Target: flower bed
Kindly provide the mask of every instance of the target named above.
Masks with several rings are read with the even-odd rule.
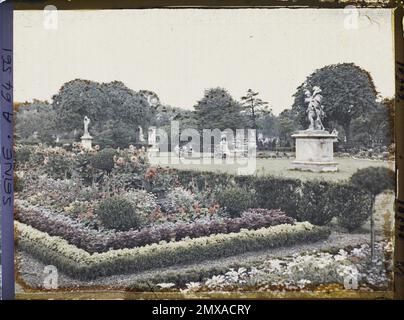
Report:
[[[240,218],[228,218],[209,220],[202,220],[189,223],[166,223],[155,227],[143,228],[139,230],[132,230],[124,232],[108,232],[91,229],[65,216],[55,214],[45,209],[34,207],[25,207],[20,205],[15,217],[19,221],[35,228],[52,236],[58,236],[66,240],[70,243],[91,253],[107,251],[111,249],[121,249],[138,247],[162,241],[177,241],[186,237],[193,238],[215,234],[224,234],[234,232],[238,232],[242,229],[252,230],[282,224],[293,224],[294,220],[279,210],[263,210],[247,212]]]
[[[314,251],[282,257],[247,262],[243,261],[211,267],[207,266],[197,266],[187,269],[156,274],[149,278],[135,281],[129,287],[130,291],[164,290],[188,292],[215,291],[288,291],[319,290],[323,288],[344,289],[344,282],[348,279],[357,279],[350,284],[358,286],[357,290],[385,290],[390,288],[392,281],[390,276],[392,268],[392,242],[383,241],[376,244],[375,259],[373,263],[371,262],[369,245],[365,244],[353,248],[351,247],[337,251],[330,252]]]
[[[53,264],[61,271],[78,278],[89,279],[101,276],[123,273],[132,273],[155,268],[160,268],[180,264],[190,263],[234,255],[246,252],[291,245],[302,242],[312,242],[329,237],[329,228],[314,226],[306,222],[293,225],[284,224],[256,230],[242,230],[238,233],[220,234],[174,242],[164,242],[131,249],[112,250],[108,252],[92,254],[71,244],[59,237],[54,237],[16,221],[15,223],[18,236],[18,248],[28,252],[46,263]]]
[[[346,285],[351,285],[360,290],[388,290],[392,280],[389,276],[392,270],[391,249],[391,243],[381,242],[376,245],[376,257],[372,263],[370,256],[370,249],[368,244],[364,244],[359,247],[348,250],[340,249],[337,253],[319,252],[312,252],[301,255],[297,254],[280,259],[270,259],[250,267],[234,269],[232,268],[221,274],[217,274],[209,277],[200,282],[191,282],[185,285],[186,291],[239,290],[249,290],[253,288],[259,291],[275,290],[280,291],[311,290],[320,286],[333,285],[337,289],[344,289]],[[164,283],[159,285],[164,288]]]

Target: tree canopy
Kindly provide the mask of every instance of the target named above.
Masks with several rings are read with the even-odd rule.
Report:
[[[234,130],[240,128],[244,128],[245,124],[245,119],[241,113],[242,109],[241,104],[234,99],[232,97],[224,88],[213,88],[205,91],[203,98],[194,106],[195,110],[195,116],[197,123],[199,129],[216,129],[224,130],[228,128]]]
[[[306,78],[306,80],[297,88],[297,92],[294,95],[294,102],[292,108],[298,114],[298,118],[303,127],[307,129],[307,121],[305,97],[305,90],[312,92],[314,86],[319,86],[322,91],[323,99],[322,103],[324,107],[325,117],[323,123],[327,129],[330,121],[335,121],[343,127],[348,141],[350,140],[350,128],[351,120],[356,118],[364,113],[371,112],[377,107],[377,93],[372,79],[369,73],[352,63],[339,64],[329,65],[317,70]]]
[[[77,79],[64,84],[56,95],[54,95],[52,105],[56,113],[57,119],[57,125],[63,132],[70,132],[74,130],[82,131],[84,116],[88,116],[91,120],[90,130],[97,132],[102,132],[112,124],[118,126],[122,124],[136,132],[139,126],[146,127],[154,120],[155,107],[150,104],[150,91],[136,92],[128,88],[121,82],[116,81],[108,83],[99,83],[92,81]]]

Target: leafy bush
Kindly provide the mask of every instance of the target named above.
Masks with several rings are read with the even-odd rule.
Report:
[[[295,218],[298,211],[298,205],[301,195],[299,191],[301,187],[301,181],[297,179],[293,179],[277,177],[267,176],[265,177],[253,177],[256,178],[252,181],[255,191],[256,189],[257,206],[269,209],[280,209],[286,213],[287,215]]]
[[[150,215],[154,213],[158,208],[157,200],[155,195],[144,190],[134,189],[122,194],[122,197],[132,204],[132,206],[135,210],[140,218],[142,224],[146,223],[150,219]]]
[[[364,191],[368,192],[374,196],[386,190],[393,190],[395,185],[395,173],[390,169],[383,167],[368,167],[366,168],[360,169],[352,175],[350,179],[350,183],[355,186]]]
[[[107,172],[111,172],[114,167],[115,163],[114,162],[114,155],[116,155],[116,151],[114,149],[110,148],[105,148],[93,155],[92,160],[91,158],[91,163],[94,168],[100,170]]]
[[[92,161],[93,155],[90,151],[85,150],[82,152],[77,154],[76,158],[76,162],[75,171],[85,184],[90,185],[93,181],[94,175],[94,171],[92,167]]]
[[[65,155],[63,154],[53,153],[55,154],[51,154],[44,160],[46,173],[51,177],[55,179],[64,179],[69,178],[71,177],[71,173],[74,166],[74,161]]]
[[[177,176],[173,174],[171,169],[151,167],[149,167],[144,175],[144,187],[147,191],[152,192],[159,196],[160,199],[164,193],[168,190],[174,186],[180,186],[177,182]]]
[[[182,222],[176,223],[167,223],[154,227],[143,228],[139,230],[132,230],[121,232],[102,232],[91,229],[84,225],[66,216],[56,214],[48,210],[35,207],[24,207],[20,202],[16,208],[15,219],[33,227],[52,236],[58,236],[79,247],[91,253],[108,251],[110,248],[115,249],[131,248],[164,241],[180,240],[186,237],[193,238],[215,234],[238,232],[242,229],[253,230],[281,224],[294,224],[293,220],[282,212],[278,210],[254,209],[243,212],[242,217],[238,218],[230,218],[207,220],[201,220],[191,223]]]
[[[16,149],[15,156],[15,160],[17,165],[26,163],[27,162],[30,160],[31,152],[32,152],[30,147],[24,146],[18,146]]]
[[[188,190],[182,187],[176,187],[170,189],[167,193],[166,198],[167,202],[166,205],[169,213],[182,212],[186,212],[193,211],[193,207],[196,201],[194,194]]]
[[[104,226],[111,229],[126,230],[139,227],[141,223],[141,219],[132,205],[129,201],[121,197],[117,196],[112,196],[114,197],[107,198],[101,201],[96,211],[96,213]]]
[[[254,194],[250,191],[243,188],[237,187],[232,187],[224,189],[218,192],[215,197],[220,206],[224,208],[230,215],[230,216],[235,217],[240,216],[241,212],[249,208],[254,206]]]
[[[362,225],[367,220],[371,213],[371,196],[367,193],[358,189],[357,187],[346,184],[342,184],[335,187],[332,200],[332,204],[338,218],[338,223],[349,231],[353,231]]]
[[[292,245],[302,242],[316,241],[329,237],[329,228],[314,226],[307,222],[294,225],[282,225],[256,230],[242,230],[238,233],[223,234],[175,242],[155,244],[131,249],[119,250],[112,250],[104,253],[93,255],[68,243],[59,237],[52,237],[29,226],[15,222],[18,234],[18,244],[19,248],[32,254],[45,263],[54,265],[60,270],[74,277],[88,279],[115,274],[139,272],[145,270],[167,267],[173,265],[195,262],[240,254],[245,252]]]
[[[317,225],[324,225],[330,222],[335,215],[334,200],[335,195],[333,185],[327,182],[321,181],[306,181],[303,185],[301,190],[302,194],[298,201],[297,219],[300,221],[308,221]]]

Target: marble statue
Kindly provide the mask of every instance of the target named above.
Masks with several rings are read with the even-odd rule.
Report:
[[[338,171],[338,164],[334,159],[334,148],[333,143],[338,141],[337,138],[337,133],[335,129],[332,134],[325,130],[321,120],[325,117],[324,108],[321,103],[323,98],[321,94],[322,90],[318,86],[314,86],[312,93],[308,90],[305,91],[305,101],[308,105],[306,111],[308,119],[310,123],[309,128],[305,130],[298,131],[291,136],[295,139],[295,159],[292,163],[291,169],[316,172],[333,172]]]
[[[317,86],[313,86],[313,94],[308,90],[305,91],[305,97],[306,95],[305,101],[308,105],[306,112],[308,115],[308,119],[310,123],[308,130],[324,130],[324,127],[322,123],[322,119],[325,115],[324,108],[321,104],[322,98],[323,98],[321,94],[322,90]]]
[[[88,131],[88,127],[90,123],[90,119],[86,116],[84,118],[84,135],[82,136],[88,136],[90,135]]]
[[[138,128],[139,128],[139,140],[140,142],[144,142],[145,140],[143,133],[143,129],[140,125]]]
[[[84,133],[82,137],[81,138],[81,144],[84,150],[92,150],[92,143],[93,137],[89,134],[88,127],[90,123],[90,119],[86,116],[84,118]]]

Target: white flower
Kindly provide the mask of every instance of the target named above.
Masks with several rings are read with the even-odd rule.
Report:
[[[188,291],[196,290],[200,288],[201,285],[200,282],[189,282],[191,283],[187,283],[186,286]]]
[[[175,286],[175,284],[173,283],[160,283],[156,285],[159,286],[159,287],[164,289],[169,288],[171,288]]]

